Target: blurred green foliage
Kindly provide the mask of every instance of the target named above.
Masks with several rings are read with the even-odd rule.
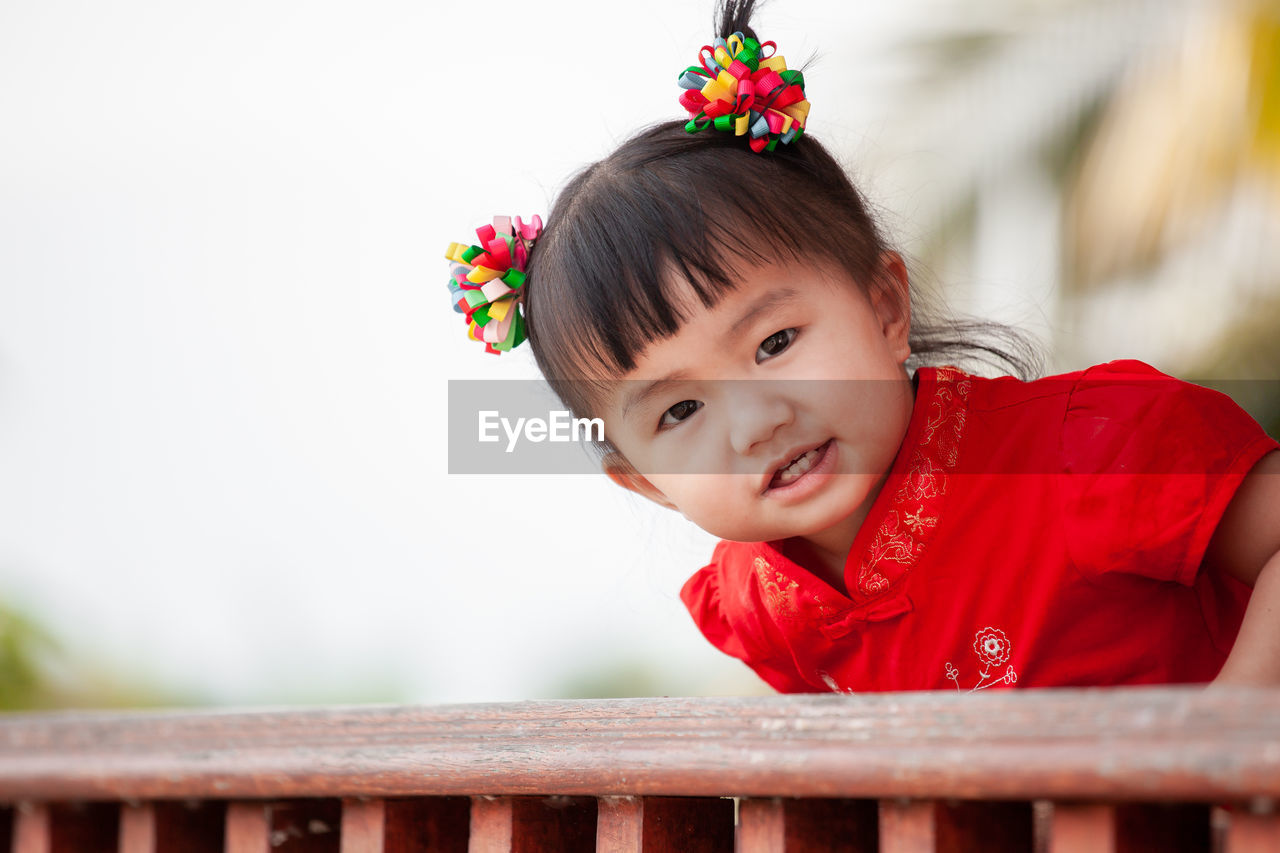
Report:
[[[46,707],[47,687],[42,674],[42,662],[58,650],[51,636],[31,619],[9,606],[0,604],[0,710],[21,710]]]
[[[208,704],[196,697],[184,696],[149,683],[135,675],[104,666],[82,655],[73,655],[35,618],[12,604],[0,603],[0,711],[27,711],[78,708],[115,708],[169,706]]]

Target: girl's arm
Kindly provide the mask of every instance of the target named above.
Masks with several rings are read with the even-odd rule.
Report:
[[[1245,478],[1221,519],[1206,552],[1205,562],[1252,586],[1253,590],[1237,639],[1214,684],[1280,685],[1280,451],[1273,451],[1259,461]]]

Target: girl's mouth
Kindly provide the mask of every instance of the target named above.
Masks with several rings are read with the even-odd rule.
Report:
[[[815,468],[826,467],[821,464],[826,461],[831,445],[832,440],[830,439],[818,447],[802,453],[794,458],[789,462],[776,470],[765,491],[785,488],[797,482]]]

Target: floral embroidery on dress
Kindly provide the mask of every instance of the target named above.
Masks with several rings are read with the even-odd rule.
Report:
[[[922,512],[907,512],[903,514],[903,518],[906,523],[914,533],[918,534],[922,533],[929,528],[937,524],[938,520],[937,516],[924,516]]]
[[[759,581],[766,606],[775,617],[783,621],[807,622],[815,618],[824,619],[832,616],[831,609],[814,596],[803,593],[800,589],[798,582],[772,567],[764,557],[758,556],[753,560],[753,570]]]
[[[910,562],[915,553],[916,540],[909,529],[899,529],[899,513],[895,510],[889,513],[879,528],[864,557],[858,585],[864,586],[864,580],[870,577],[881,578],[880,574],[872,569],[876,564],[886,560],[906,564]]]
[[[795,610],[792,597],[798,588],[798,583],[773,569],[763,557],[756,557],[753,563],[753,568],[760,581],[762,590],[769,609],[775,613],[785,613]]]
[[[1017,674],[1012,665],[1008,666],[1002,675],[993,676],[991,671],[1008,662],[1011,651],[1011,644],[1002,630],[988,627],[976,633],[973,645],[973,650],[979,661],[979,681],[967,692],[972,692],[999,684],[1016,684]],[[950,661],[945,664],[945,677],[954,682],[958,691],[962,689],[959,682],[959,671]]]
[[[867,595],[871,595],[882,591],[888,588],[889,582],[885,577],[877,572],[873,572],[865,564],[862,568],[858,581],[858,587],[860,591]]]
[[[917,445],[913,450],[904,475],[892,502],[861,559],[857,588],[864,596],[879,593],[891,586],[890,577],[899,577],[923,554],[928,539],[938,522],[937,504],[946,493],[949,473],[958,463],[960,441],[966,418],[966,403],[973,384],[963,372],[953,367],[941,367],[936,370],[933,397],[927,404],[930,408]],[[885,572],[886,564],[896,564],[896,571]]]
[[[909,500],[920,501],[938,496],[944,493],[946,484],[945,473],[926,456],[920,460],[918,466],[909,471],[902,487],[900,494]]]
[[[953,468],[958,462],[959,439],[964,427],[966,411],[961,401],[970,393],[972,381],[956,368],[944,367],[937,370],[937,394],[923,431],[922,444],[934,444],[940,459],[947,468]]]

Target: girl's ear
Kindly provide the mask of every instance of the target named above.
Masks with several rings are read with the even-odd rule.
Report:
[[[910,299],[909,276],[904,260],[898,252],[886,251],[881,254],[881,281],[871,295],[871,300],[886,339],[896,359],[901,363],[906,361],[911,354],[910,343]]]
[[[609,451],[602,461],[604,473],[616,484],[667,508],[678,511],[677,507],[645,477],[637,472],[628,460],[621,454],[615,451]]]

